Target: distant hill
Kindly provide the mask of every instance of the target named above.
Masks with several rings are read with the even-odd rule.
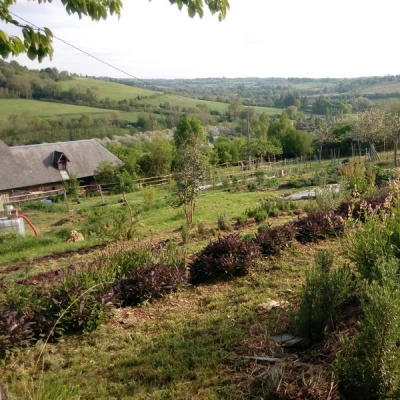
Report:
[[[0,139],[9,144],[33,143],[52,140],[70,140],[74,138],[85,138],[132,134],[136,132],[154,131],[174,128],[182,114],[192,114],[199,118],[204,126],[217,126],[225,132],[244,132],[243,112],[246,107],[251,107],[256,114],[264,111],[273,116],[280,115],[283,109],[290,110],[291,118],[296,119],[302,115],[338,115],[358,112],[371,106],[373,102],[396,98],[400,99],[400,76],[370,77],[353,79],[269,78],[233,78],[175,79],[168,80],[158,79],[142,81],[127,79],[84,77],[54,68],[32,70],[20,65],[16,61],[6,62],[0,59],[0,96],[1,116]]]

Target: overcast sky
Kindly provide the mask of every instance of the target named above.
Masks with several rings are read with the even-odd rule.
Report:
[[[218,22],[218,17],[207,14],[202,18],[189,19],[186,9],[180,11],[167,0],[125,0],[121,18],[110,17],[105,21],[93,22],[88,18],[79,19],[77,15],[68,16],[59,0],[39,5],[36,1],[19,0],[10,11],[38,26],[50,28],[55,36],[121,70],[126,74],[106,65],[54,38],[54,55],[52,61],[32,62],[25,57],[13,58],[31,69],[50,67],[91,76],[128,77],[127,73],[139,79],[166,78],[245,77],[350,77],[396,75],[400,74],[400,63],[398,18],[400,10],[400,3],[396,0],[383,0],[379,2],[370,0],[230,0],[231,9],[223,22]],[[0,24],[0,29],[11,33],[10,25]]]

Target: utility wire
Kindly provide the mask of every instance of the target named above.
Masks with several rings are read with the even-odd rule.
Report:
[[[53,36],[54,38],[73,48],[94,59],[130,77],[143,83],[149,87],[156,91],[165,91],[162,89],[157,87],[142,79],[138,78],[131,74],[105,61],[93,55],[86,51],[81,49],[74,45],[54,35]],[[29,25],[37,29],[38,31],[45,32],[43,28],[41,28],[21,17],[9,11],[9,13],[15,17],[20,19]],[[184,98],[186,100],[190,100],[194,101],[194,99],[189,98],[182,96],[178,94],[174,94],[178,97]]]

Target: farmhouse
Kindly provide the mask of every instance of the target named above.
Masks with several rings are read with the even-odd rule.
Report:
[[[10,147],[0,140],[0,194],[4,199],[17,194],[41,192],[62,189],[62,182],[68,180],[73,176],[88,182],[93,181],[94,173],[100,161],[108,161],[119,166],[123,162],[111,153],[94,139],[77,141],[40,144]]]

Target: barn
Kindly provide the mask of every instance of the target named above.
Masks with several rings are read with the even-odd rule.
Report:
[[[69,180],[73,176],[87,183],[94,181],[95,171],[101,161],[108,161],[115,165],[123,165],[122,161],[95,140],[91,139],[77,141],[48,143],[19,146],[8,146],[0,140],[0,196],[5,201],[18,195],[41,193],[53,190],[63,190],[62,182]]]

